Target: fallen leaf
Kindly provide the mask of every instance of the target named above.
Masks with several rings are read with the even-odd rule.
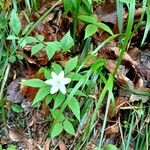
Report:
[[[95,11],[98,16],[98,17],[100,20],[101,21],[110,23],[115,24],[116,24],[117,18],[116,6],[115,2],[110,2],[111,1],[107,2],[107,0],[105,3],[98,5],[97,6]],[[109,6],[108,4],[109,3]]]
[[[107,127],[105,132],[107,136],[109,136],[112,135],[110,136],[115,135],[119,133],[119,123],[117,121],[116,123],[108,127]]]
[[[58,145],[60,150],[67,150],[66,146],[62,140],[60,143],[59,141],[59,145]]]
[[[8,84],[6,97],[7,101],[9,101],[15,103],[23,103],[21,102],[25,101],[25,97],[24,96],[20,91],[20,84],[19,84],[21,80],[20,78],[18,79],[13,80],[9,85]]]
[[[21,129],[15,128],[10,128],[9,131],[9,136],[12,141],[16,142],[23,141],[21,142],[26,142],[27,140],[27,136]]]
[[[49,150],[50,148],[50,141],[51,141],[48,137],[45,142],[43,150]]]

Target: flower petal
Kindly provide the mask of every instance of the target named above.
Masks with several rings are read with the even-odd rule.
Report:
[[[66,94],[66,87],[63,85],[62,84],[59,88],[62,93],[65,94]]]
[[[59,89],[58,87],[54,86],[53,85],[50,91],[51,95],[52,94],[56,93]]]
[[[55,85],[56,81],[55,83],[55,80],[51,79],[47,80],[44,82],[49,85]]]
[[[61,71],[58,76],[58,78],[61,82],[62,79],[64,79],[64,71]]]
[[[57,80],[58,77],[56,73],[52,71],[51,75],[53,79]]]
[[[65,85],[71,82],[71,79],[69,78],[65,78],[61,80],[61,83]]]

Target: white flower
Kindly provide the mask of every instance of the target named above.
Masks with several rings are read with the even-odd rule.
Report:
[[[70,83],[71,79],[69,78],[64,78],[64,71],[61,71],[58,75],[54,72],[51,73],[52,79],[46,80],[45,83],[52,86],[50,92],[52,94],[53,94],[60,90],[64,95],[66,93],[66,89],[65,85],[69,83]]]

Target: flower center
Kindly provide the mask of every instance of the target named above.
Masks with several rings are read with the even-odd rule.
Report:
[[[61,83],[60,80],[57,80],[57,84],[59,85]]]

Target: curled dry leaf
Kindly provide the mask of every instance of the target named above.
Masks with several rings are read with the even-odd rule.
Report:
[[[96,8],[95,12],[100,20],[101,21],[110,23],[115,24],[116,24],[117,20],[117,17],[116,6],[115,2],[110,2],[111,1],[107,2],[107,1],[104,3],[96,6]],[[109,6],[108,4],[109,3]]]
[[[105,130],[106,136],[110,136],[111,134],[111,136],[114,135],[118,134],[119,132],[119,123],[117,121],[116,123],[106,128],[106,132]]]
[[[129,102],[140,101],[143,103],[146,103],[149,99],[150,101],[150,98],[147,96],[139,95],[131,94],[129,101]]]
[[[111,103],[109,108],[108,115],[110,118],[115,117],[117,118],[120,112],[120,108],[124,106],[128,106],[128,101],[127,101],[122,97],[118,97],[114,100],[116,100],[115,103],[115,105],[113,109],[113,104]]]
[[[60,143],[59,141],[59,145],[58,145],[60,150],[67,150],[66,146],[62,140]]]
[[[24,96],[20,91],[20,86],[19,82],[21,81],[20,77],[19,79],[16,79],[9,84],[7,88],[7,92],[6,97],[7,101],[10,101],[14,103],[20,103],[24,101],[25,101],[25,97]]]
[[[51,141],[48,137],[45,142],[43,150],[49,150],[50,148],[50,141]]]
[[[10,128],[9,131],[9,136],[12,141],[16,142],[23,141],[21,142],[26,142],[27,140],[27,136],[21,129],[15,128]]]

